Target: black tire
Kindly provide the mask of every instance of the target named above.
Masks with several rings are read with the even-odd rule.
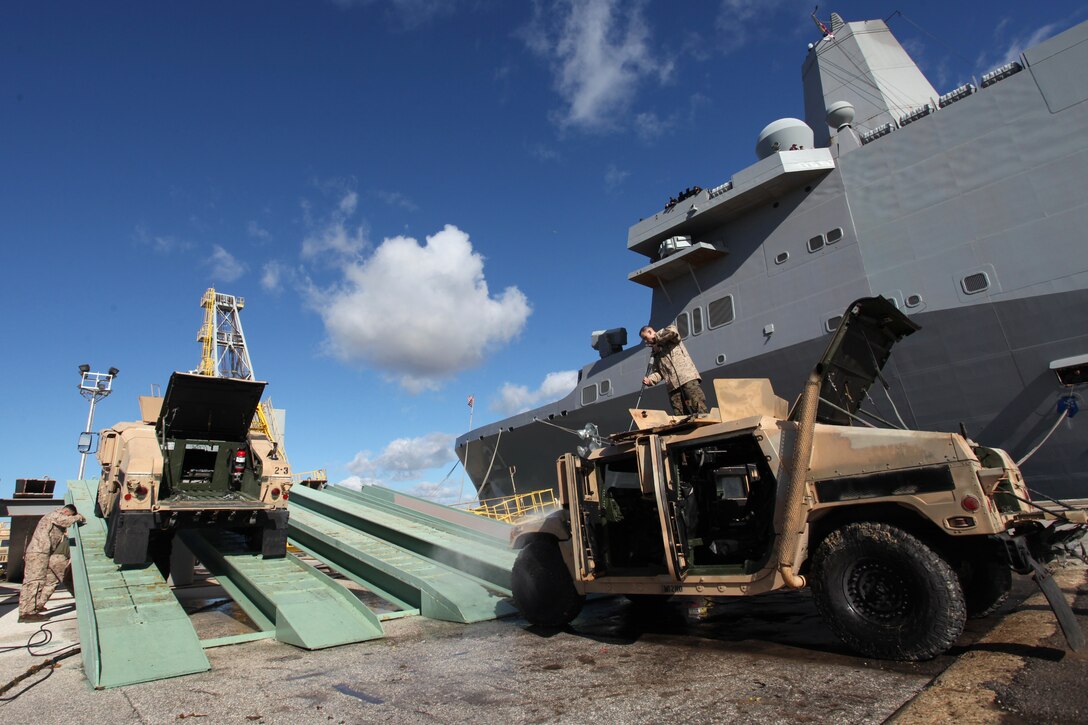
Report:
[[[549,627],[561,627],[572,621],[581,610],[585,597],[577,593],[557,542],[552,536],[534,536],[517,555],[512,571],[512,592],[514,603],[522,614],[531,624]]]
[[[932,658],[946,651],[962,633],[966,617],[966,606],[959,578],[947,561],[909,532],[888,524],[865,522],[849,524],[831,533],[817,548],[812,561],[812,587],[817,608],[834,632],[851,648],[866,656],[911,661]]]
[[[968,618],[979,618],[988,616],[1000,608],[1008,599],[1012,585],[1012,571],[1007,564],[998,559],[977,558],[963,562],[960,571],[961,581],[966,604],[966,613]]]

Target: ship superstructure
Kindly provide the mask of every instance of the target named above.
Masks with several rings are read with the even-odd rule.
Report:
[[[1020,456],[1047,439],[1022,467],[1031,487],[1054,496],[1088,496],[1088,438],[1071,416],[1078,406],[1077,369],[1088,360],[1088,89],[1088,23],[1082,23],[1024,52],[1019,59],[942,95],[933,88],[881,20],[845,23],[833,14],[828,36],[811,45],[803,66],[806,120],[784,119],[768,124],[757,140],[758,161],[717,186],[701,190],[630,227],[627,247],[644,258],[628,279],[651,289],[650,325],[677,324],[709,390],[715,377],[766,377],[790,400],[798,395],[808,364],[822,348],[850,300],[881,294],[923,327],[886,367],[884,385],[865,402],[870,415],[914,429],[964,431]],[[456,441],[456,452],[484,497],[555,484],[555,458],[579,444],[571,432],[593,422],[604,432],[626,430],[649,355],[642,344],[627,348],[625,330],[611,330],[593,335],[600,358],[581,369],[576,390],[559,401],[468,432]],[[667,407],[664,389],[645,390],[640,407]]]

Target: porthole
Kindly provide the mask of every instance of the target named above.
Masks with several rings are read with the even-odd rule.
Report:
[[[809,239],[807,246],[810,253],[818,251],[824,246],[824,239],[823,235],[818,235]]]
[[[582,389],[581,402],[583,406],[594,403],[598,396],[596,384],[587,386]]]
[[[837,315],[830,318],[825,321],[825,330],[828,332],[834,332],[838,328],[841,323],[842,319],[842,315]]]
[[[789,251],[783,251],[776,255],[775,260],[774,259],[776,265],[780,265],[784,263],[788,260],[789,256]]]
[[[687,312],[679,314],[675,323],[681,339],[685,339],[690,335],[689,317]]]
[[[826,235],[826,240],[827,244],[832,244],[842,239],[844,234],[842,228],[834,228],[836,229],[829,230]]]
[[[908,308],[912,308],[917,307],[922,304],[923,300],[922,296],[918,294],[910,294],[905,299],[905,304]]]
[[[984,291],[990,287],[990,281],[988,275],[984,272],[978,272],[965,276],[961,281],[961,286],[965,294],[975,294]]]
[[[708,312],[708,328],[713,329],[732,322],[735,317],[734,301],[732,295],[727,295],[709,303],[707,308]]]
[[[702,309],[698,307],[692,309],[691,314],[691,331],[693,335],[697,335],[701,333],[703,329]]]
[[[726,362],[726,354],[718,354],[715,359],[715,363],[720,366]]]
[[[600,397],[609,396],[611,392],[611,385],[610,380],[603,380],[598,384]]]

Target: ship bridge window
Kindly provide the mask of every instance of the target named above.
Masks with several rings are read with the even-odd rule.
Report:
[[[827,244],[833,244],[842,239],[844,234],[842,228],[834,228],[836,229],[829,230],[826,235],[826,240]]]
[[[789,256],[789,251],[784,251],[777,254],[774,261],[776,265],[780,265],[784,263],[788,260]]]
[[[703,321],[702,308],[698,307],[691,310],[691,331],[693,335],[697,335],[701,333],[703,329]]]
[[[834,332],[838,328],[841,323],[842,319],[842,315],[837,315],[830,318],[825,321],[825,330],[828,332]]]
[[[604,397],[611,394],[611,385],[610,380],[603,380],[598,384],[600,397]]]
[[[708,328],[713,329],[731,323],[735,318],[734,300],[732,295],[727,295],[709,303],[707,307],[708,313]]]
[[[686,339],[690,333],[689,314],[685,312],[678,315],[675,323],[681,339]]]
[[[596,401],[598,394],[597,385],[593,384],[585,387],[582,389],[581,400],[582,405],[587,405]]]
[[[921,295],[917,294],[910,294],[905,299],[905,303],[908,308],[912,308],[917,307],[922,304],[923,299]]]
[[[984,291],[990,286],[990,282],[988,276],[985,272],[977,272],[962,278],[961,283],[963,291],[967,294],[973,294]]]
[[[809,252],[813,253],[823,248],[825,243],[823,234],[812,237],[808,240],[807,247]]]

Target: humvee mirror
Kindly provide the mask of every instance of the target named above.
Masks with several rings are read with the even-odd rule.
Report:
[[[77,446],[78,452],[83,453],[95,453],[97,450],[97,434],[92,432],[84,432],[80,433]]]

